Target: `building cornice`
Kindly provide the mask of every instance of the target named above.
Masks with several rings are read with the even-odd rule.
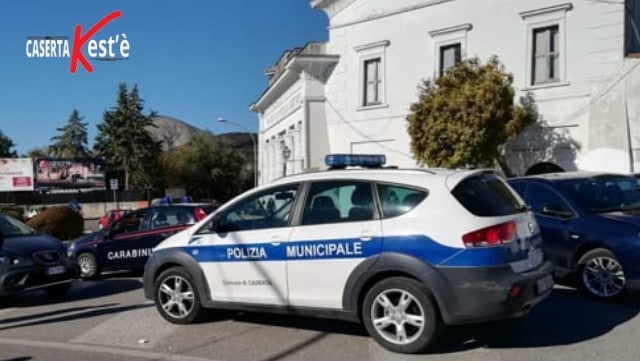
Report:
[[[334,24],[330,24],[329,29],[335,29],[358,24],[380,19],[397,15],[429,7],[443,3],[451,2],[457,0],[429,0],[424,3],[417,5],[406,6],[395,10],[386,11],[373,14],[364,17],[360,19],[355,20],[342,23]],[[333,1],[331,0],[323,0],[330,3]],[[332,16],[327,13],[330,20]],[[324,8],[319,8],[324,11],[327,12]],[[313,0],[315,1],[324,2],[321,0]]]
[[[262,112],[272,104],[294,84],[300,79],[300,75],[304,72],[319,80],[320,82],[325,83],[338,62],[340,57],[338,55],[312,54],[302,54],[294,57],[288,62],[284,70],[280,75],[262,94],[255,102],[250,105],[250,109],[255,112]]]
[[[381,40],[383,41],[379,41],[371,43],[360,45],[354,47],[354,50],[358,51],[363,51],[369,49],[384,47],[388,47],[390,45],[390,41],[388,40]]]
[[[519,13],[519,14],[523,20],[529,17],[541,15],[545,15],[551,13],[560,12],[564,11],[565,12],[569,11],[573,9],[572,3],[566,3],[543,8],[532,10],[526,11]]]
[[[468,23],[465,24],[459,25],[430,31],[430,32],[427,33],[432,37],[436,37],[456,32],[463,31],[469,31],[473,29],[473,28],[472,24]]]
[[[333,18],[334,16],[357,0],[311,0],[310,5],[313,9],[318,9],[323,11],[327,15],[329,19]]]

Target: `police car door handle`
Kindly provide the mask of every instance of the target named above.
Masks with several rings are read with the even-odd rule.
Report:
[[[579,234],[571,233],[570,234],[570,239],[574,240],[578,240],[580,239],[580,235]]]
[[[282,241],[281,237],[275,236],[271,238],[271,245],[275,246],[279,246],[280,245]]]
[[[371,241],[373,238],[374,237],[370,234],[366,232],[362,232],[364,233],[361,233],[360,238],[361,241]]]

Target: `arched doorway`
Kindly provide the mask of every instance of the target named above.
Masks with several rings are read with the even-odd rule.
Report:
[[[559,166],[553,163],[547,162],[542,162],[536,164],[532,166],[526,171],[525,175],[535,175],[540,174],[551,173],[564,172],[565,170]]]

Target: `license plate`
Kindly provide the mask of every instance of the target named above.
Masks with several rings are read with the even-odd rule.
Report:
[[[554,283],[553,279],[551,275],[548,275],[544,277],[538,280],[537,279],[536,285],[538,294],[541,294],[546,292],[553,287]]]
[[[46,269],[47,276],[48,275],[55,275],[62,274],[66,272],[66,268],[63,266],[57,266],[53,267],[50,267]]]

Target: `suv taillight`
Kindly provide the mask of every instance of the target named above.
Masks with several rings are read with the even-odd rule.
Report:
[[[516,234],[516,225],[514,221],[508,222],[478,230],[463,235],[463,241],[465,246],[469,248],[476,247],[486,247],[509,243],[515,240]]]
[[[194,216],[197,222],[203,219],[207,216],[207,214],[202,208],[198,207],[197,206],[194,210]]]

